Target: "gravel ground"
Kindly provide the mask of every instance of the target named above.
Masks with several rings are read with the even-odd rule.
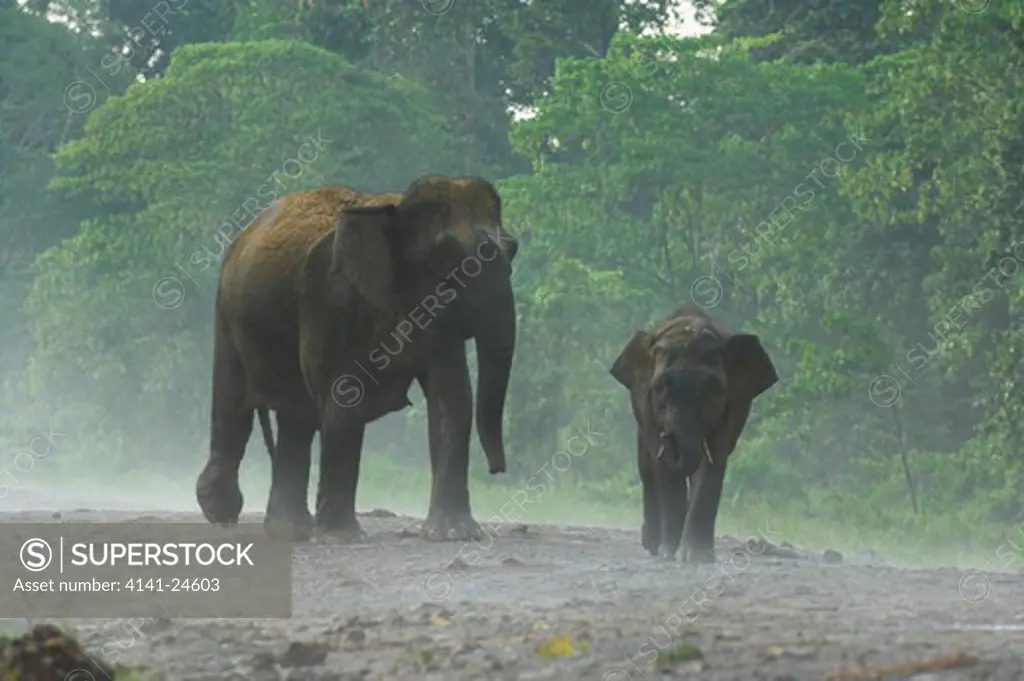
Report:
[[[674,679],[738,680],[847,679],[873,678],[930,680],[1024,678],[1024,585],[1016,575],[971,573],[949,568],[923,570],[897,569],[869,556],[828,555],[795,548],[768,525],[751,538],[719,537],[716,566],[669,565],[648,556],[639,545],[639,532],[587,527],[507,525],[479,544],[429,543],[414,535],[419,520],[376,510],[361,517],[370,539],[364,544],[315,543],[295,546],[292,619],[240,620],[154,619],[132,624],[124,620],[70,620],[88,650],[140,670],[144,678],[186,680],[529,679],[624,681]],[[55,504],[41,508],[37,497],[29,511],[14,509],[16,499],[0,505],[1,522],[149,520],[202,521],[199,515],[177,511],[85,510]]]

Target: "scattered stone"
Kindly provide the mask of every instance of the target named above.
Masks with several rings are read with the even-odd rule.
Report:
[[[278,658],[278,663],[283,667],[300,667],[313,666],[321,664],[326,660],[330,648],[323,642],[305,642],[293,641],[285,651]]]
[[[451,570],[453,569],[460,570],[470,567],[467,563],[458,556],[456,556],[448,565],[446,569]]]
[[[276,661],[272,653],[266,652],[260,652],[253,655],[251,662],[252,668],[254,672],[269,671],[273,671],[276,666]]]
[[[841,564],[843,561],[843,555],[838,551],[830,549],[824,551],[823,556],[824,562],[828,564]]]
[[[397,514],[387,509],[376,508],[371,511],[359,514],[365,517],[384,518],[394,518],[398,517]]]
[[[800,553],[792,548],[788,548],[784,545],[776,545],[768,541],[761,537],[753,537],[747,540],[746,547],[748,552],[756,556],[769,556],[781,558],[798,559],[805,557]]]
[[[771,544],[761,537],[752,537],[746,541],[746,546],[749,552],[753,554],[758,555],[765,553],[768,548]]]

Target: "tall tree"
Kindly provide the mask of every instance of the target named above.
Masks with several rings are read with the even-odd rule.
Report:
[[[36,254],[74,233],[77,226],[74,213],[82,206],[63,204],[47,192],[47,183],[56,170],[51,157],[62,142],[72,139],[80,131],[86,112],[99,104],[107,94],[88,70],[99,66],[103,48],[89,36],[75,33],[64,24],[52,22],[10,4],[0,6],[0,401],[11,371],[22,367],[31,348],[20,306],[31,279],[30,266]]]
[[[890,53],[899,49],[908,40],[900,36],[880,37],[876,30],[885,0],[723,0],[694,0],[694,4],[706,21],[714,26],[716,33],[728,40],[749,37],[777,36],[777,40],[753,50],[757,58],[766,60],[783,59],[804,63],[841,61],[853,64],[861,64],[880,54]]]

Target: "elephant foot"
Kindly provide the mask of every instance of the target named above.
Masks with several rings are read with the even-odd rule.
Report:
[[[670,546],[663,544],[659,547],[656,555],[661,560],[669,562],[675,562],[675,559],[678,548],[677,546]]]
[[[223,467],[211,460],[206,464],[197,481],[196,488],[196,499],[205,518],[210,524],[231,525],[236,524],[243,506],[243,496],[238,483],[237,474],[231,475],[224,471]]]
[[[421,526],[420,535],[428,541],[466,541],[483,539],[484,533],[469,511],[458,513],[431,513]]]
[[[367,543],[369,536],[362,528],[357,526],[335,529],[316,528],[313,539],[314,543],[360,544]]]
[[[330,517],[318,516],[314,527],[316,541],[323,542],[350,544],[364,543],[368,540],[369,536],[362,528],[359,522],[354,516],[349,519],[341,520]]]
[[[641,539],[642,547],[651,555],[657,557],[660,545],[660,537],[657,532],[645,524],[642,528],[641,535]]]
[[[699,546],[688,546],[684,549],[683,556],[684,562],[691,564],[716,564],[716,555],[713,547]]]
[[[312,520],[308,513],[289,514],[281,513],[268,513],[264,520],[264,531],[269,538],[293,542],[306,542],[311,538],[312,530]]]

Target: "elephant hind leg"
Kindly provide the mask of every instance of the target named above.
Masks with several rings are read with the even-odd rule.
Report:
[[[307,500],[311,461],[311,445],[317,429],[314,425],[277,412],[278,442],[272,458],[272,480],[264,524],[268,534],[302,541],[309,538],[313,520],[309,512]]]
[[[253,410],[247,403],[247,386],[244,366],[222,323],[218,323],[215,337],[210,452],[208,460],[196,483],[196,499],[207,521],[216,524],[235,524],[243,506],[243,497],[239,486],[238,473],[253,426]]]

